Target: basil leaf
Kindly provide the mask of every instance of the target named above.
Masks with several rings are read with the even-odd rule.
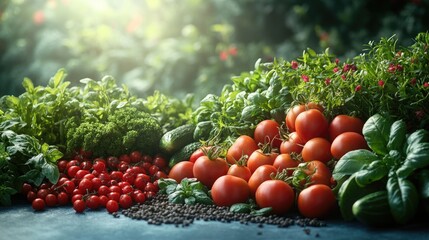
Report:
[[[200,203],[209,205],[214,203],[213,202],[212,200],[207,194],[207,193],[201,190],[194,190],[193,193],[194,198],[195,196],[196,203]]]
[[[387,149],[390,150],[396,150],[400,152],[402,152],[406,138],[406,134],[407,130],[406,126],[405,121],[401,120],[398,120],[393,123],[390,129],[390,133],[389,138],[387,145]]]
[[[252,210],[252,208],[250,204],[244,203],[236,203],[231,206],[229,210],[230,212],[239,213],[250,213]]]
[[[381,160],[376,160],[365,167],[359,171],[355,173],[356,179],[356,183],[360,186],[365,186],[371,183],[379,180],[388,175],[389,169]]]
[[[429,199],[429,169],[425,169],[418,173],[419,190],[420,196],[424,199]]]
[[[189,196],[190,197],[186,197],[184,200],[184,204],[191,205],[193,205],[197,202],[195,197],[193,196]]]
[[[174,203],[184,203],[185,201],[185,195],[183,191],[179,190],[172,193],[173,194],[168,195],[169,202]]]
[[[354,150],[347,153],[339,160],[335,166],[333,171],[333,175],[334,179],[338,180],[346,176],[349,176],[362,169],[364,166],[369,164],[374,161],[379,159],[379,157],[371,151],[363,149]]]
[[[413,172],[417,169],[423,168],[429,165],[429,142],[423,142],[427,139],[428,133],[424,130],[418,130],[410,135],[407,140],[408,144],[409,144],[407,148],[406,154],[407,154],[405,159],[402,165],[397,171],[398,176],[402,178],[406,178]]]
[[[386,155],[388,152],[387,145],[389,141],[390,129],[391,125],[391,121],[379,114],[375,114],[368,119],[364,124],[362,132],[366,140],[369,147],[377,154],[382,155]]]
[[[394,172],[389,174],[389,178],[387,184],[388,197],[390,208],[394,217],[395,221],[401,224],[409,222],[415,215],[418,205],[418,193],[414,185],[410,180],[398,177]]]
[[[272,211],[272,207],[264,207],[266,208],[262,208],[257,210],[253,210],[249,213],[252,215],[257,216],[265,216],[271,213]]]
[[[42,170],[41,172],[51,183],[56,184],[59,178],[59,171],[56,165],[52,163],[47,163],[46,161],[46,163],[42,165]]]

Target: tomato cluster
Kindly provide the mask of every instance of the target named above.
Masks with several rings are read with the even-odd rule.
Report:
[[[210,189],[214,204],[221,206],[230,206],[235,203],[245,202],[252,197],[260,208],[271,207],[274,214],[283,214],[289,211],[292,207],[296,206],[302,215],[308,217],[324,217],[332,211],[336,203],[335,195],[332,190],[333,184],[331,170],[332,164],[347,152],[356,149],[368,148],[362,134],[363,121],[355,117],[344,115],[339,115],[329,121],[324,114],[323,107],[317,104],[310,103],[295,106],[290,109],[286,115],[284,127],[274,120],[265,120],[259,123],[255,128],[253,137],[245,135],[239,136],[222,155],[209,154],[215,146],[207,147],[198,150],[193,153],[188,161],[180,162],[171,169],[169,176],[179,182],[184,178],[196,178]]]
[[[52,184],[48,182],[42,184],[38,187],[34,187],[28,183],[23,184],[22,191],[26,196],[28,201],[32,202],[32,207],[37,211],[43,210],[47,207],[52,207],[70,204],[71,203],[75,211],[79,213],[89,209],[95,210],[104,207],[110,213],[117,212],[120,208],[125,209],[130,207],[135,203],[142,203],[151,198],[158,192],[157,180],[160,178],[166,178],[169,170],[167,162],[164,157],[157,155],[155,156],[143,155],[138,151],[134,151],[129,154],[125,154],[118,157],[98,158],[91,159],[90,154],[82,152],[74,157],[70,160],[61,160],[57,163],[60,174],[60,178],[56,184]]]

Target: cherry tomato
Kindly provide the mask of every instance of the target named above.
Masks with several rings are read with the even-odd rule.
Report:
[[[109,213],[113,213],[118,211],[119,209],[119,205],[117,201],[113,200],[108,200],[106,204],[106,208]]]
[[[134,151],[130,153],[129,157],[131,161],[131,163],[136,163],[141,161],[142,159],[142,153],[139,151]]]
[[[256,142],[252,137],[245,135],[240,135],[235,141],[228,149],[226,157],[228,163],[233,164],[240,159],[243,155],[247,155],[248,157],[255,151],[259,149],[259,148]]]
[[[305,142],[313,138],[318,137],[324,137],[327,133],[328,128],[329,124],[326,118],[323,113],[316,109],[309,109],[304,112],[300,113],[297,117],[295,121],[295,128],[297,133],[301,139]]]
[[[193,171],[194,163],[189,161],[181,161],[183,162],[179,162],[172,167],[169,173],[168,177],[173,179],[177,181],[176,182],[180,183],[183,178],[193,178],[194,176]]]
[[[243,179],[247,182],[250,179],[251,173],[250,169],[246,166],[245,166],[238,164],[234,164],[230,166],[227,173],[229,175],[235,176]]]
[[[280,153],[285,153],[289,154],[294,153],[300,154],[305,143],[298,135],[296,132],[290,132],[286,141],[285,139],[281,144],[280,149],[279,148]]]
[[[213,184],[211,191],[211,195],[214,203],[218,206],[230,206],[236,203],[242,203],[246,202],[249,198],[250,194],[250,190],[247,182],[243,179],[235,176],[229,175],[225,175],[218,178]]]
[[[274,214],[281,215],[287,213],[294,203],[294,199],[295,195],[293,190],[291,186],[285,182],[281,180],[267,180],[260,184],[256,191],[255,195],[255,199],[257,204],[260,208],[271,207]]]
[[[287,175],[290,176],[291,176],[294,170],[290,168],[296,168],[299,164],[300,163],[299,161],[292,158],[290,154],[284,153],[286,154],[279,154],[275,159],[273,165],[277,170],[279,172],[280,172],[286,169],[290,169],[288,170],[287,171]]]
[[[251,191],[251,195],[254,196],[255,193],[260,184],[265,181],[268,180],[272,179],[272,175],[276,174],[277,170],[274,166],[270,165],[263,165],[259,167],[252,173],[252,174],[248,182],[249,187]]]
[[[269,153],[265,153],[261,150],[255,150],[250,156],[247,162],[247,165],[252,173],[260,166],[265,165],[273,165],[275,159],[278,155],[278,153],[273,152]]]
[[[263,144],[270,143],[270,145],[276,148],[280,148],[281,141],[279,128],[280,128],[279,124],[275,121],[270,119],[266,120],[264,120],[257,124],[257,125],[254,131],[254,140],[255,140],[257,144]]]
[[[361,119],[356,117],[345,115],[337,115],[330,123],[328,128],[329,136],[330,140],[332,141],[340,134],[346,132],[355,132],[361,134],[362,134],[362,130],[364,123]]]
[[[298,198],[298,203],[297,203],[299,211],[304,217],[313,218],[323,218],[327,216],[331,213],[334,208],[336,204],[336,199],[334,194],[331,188],[325,185],[321,184],[316,184],[306,188],[299,193]]]
[[[77,200],[73,202],[73,207],[76,212],[77,213],[81,213],[85,210],[86,206],[85,201],[80,199],[81,200]]]
[[[57,205],[58,203],[58,199],[56,195],[49,193],[51,194],[48,194],[45,198],[45,200],[46,206],[51,207],[53,207]]]
[[[45,201],[41,198],[35,198],[32,202],[32,208],[36,211],[40,211],[44,210],[46,205],[45,206]]]
[[[361,134],[354,132],[344,132],[337,136],[333,141],[331,145],[330,151],[334,158],[338,160],[345,154],[350,151],[360,149],[368,149],[368,147],[367,143],[365,139]]]
[[[193,174],[195,178],[209,188],[213,185],[217,178],[227,174],[229,168],[227,163],[225,159],[219,158],[210,159],[208,156],[201,156],[195,161],[193,168]]]
[[[326,163],[332,159],[331,150],[331,144],[327,139],[319,137],[315,137],[317,138],[313,138],[306,142],[302,150],[301,154],[304,161],[307,162],[314,160],[318,160],[324,163]]]

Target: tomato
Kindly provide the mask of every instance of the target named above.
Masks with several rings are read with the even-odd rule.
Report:
[[[269,153],[265,153],[261,150],[256,150],[258,151],[254,151],[249,157],[247,164],[248,167],[252,173],[260,166],[265,165],[273,165],[275,159],[278,155],[278,153],[273,152]]]
[[[335,159],[339,159],[345,154],[350,151],[360,149],[369,149],[367,143],[365,139],[361,134],[354,132],[344,132],[337,136],[333,141],[330,149],[331,153]]]
[[[300,154],[305,143],[298,135],[296,132],[292,132],[288,134],[288,139],[283,141],[281,144],[280,149],[279,148],[280,153],[286,153],[290,154],[294,152],[295,153]]]
[[[319,137],[315,137],[317,138],[313,138],[306,142],[302,150],[301,154],[304,161],[307,162],[314,160],[318,160],[322,162],[326,163],[332,159],[331,150],[331,144],[327,139]]]
[[[255,151],[259,148],[256,142],[252,137],[245,135],[240,135],[235,141],[228,149],[226,157],[228,163],[233,164],[240,159],[243,155],[247,155],[248,157]]]
[[[361,134],[362,134],[362,130],[364,123],[361,119],[356,117],[345,115],[337,115],[330,123],[328,129],[329,134],[329,138],[332,142],[339,134],[346,132],[355,132]]]
[[[252,174],[250,170],[247,166],[245,166],[238,164],[234,164],[229,167],[227,174],[230,175],[242,178],[243,179],[247,182],[250,178],[251,174]]]
[[[316,160],[304,163],[300,163],[296,169],[293,174],[294,178],[294,182],[299,182],[300,187],[304,187],[316,184],[323,184],[329,186],[331,185],[331,180],[332,174],[329,168],[323,162]]]
[[[304,112],[300,113],[297,117],[295,123],[295,128],[297,133],[301,139],[305,142],[313,138],[318,137],[324,137],[327,133],[328,128],[329,124],[326,118],[323,113],[316,109],[309,109]]]
[[[315,184],[306,188],[300,192],[298,196],[298,200],[297,204],[299,212],[305,217],[310,218],[322,218],[328,216],[334,208],[336,204],[336,198],[331,188],[325,185],[321,184]]]
[[[255,200],[257,204],[260,208],[271,207],[274,214],[280,215],[284,214],[293,206],[295,194],[291,186],[285,182],[281,180],[268,180],[260,184],[256,191],[255,196]]]
[[[216,179],[222,176],[227,174],[229,168],[227,163],[225,159],[219,158],[210,159],[208,156],[201,156],[195,161],[193,168],[193,174],[195,178],[209,188],[212,186]]]
[[[204,156],[205,155],[205,151],[206,151],[211,147],[200,147],[200,148],[193,152],[190,157],[189,160],[191,162],[195,163],[195,162],[200,156]]]
[[[279,128],[280,128],[279,124],[275,121],[270,119],[266,120],[264,120],[257,124],[257,125],[254,131],[254,138],[257,144],[261,144],[270,143],[270,145],[276,148],[279,148],[281,143],[280,134]]]
[[[298,166],[299,165],[299,161],[294,159],[290,156],[291,155],[286,153],[284,154],[279,154],[275,159],[273,165],[277,170],[279,172],[284,171],[282,170],[288,169],[287,172],[288,176],[292,175],[293,171],[293,169],[289,169],[290,168],[294,168]]]
[[[244,179],[235,176],[229,175],[225,175],[218,178],[213,184],[211,191],[211,195],[214,203],[218,206],[230,206],[237,203],[242,203],[246,202],[249,198],[250,194],[250,189],[247,183]]]
[[[299,105],[293,106],[293,107],[289,109],[286,115],[286,120],[285,118],[286,125],[289,131],[291,132],[295,131],[295,122],[296,118],[298,115],[306,110],[305,105],[301,104]]]
[[[173,179],[177,181],[176,182],[180,183],[183,178],[192,178],[194,177],[193,170],[194,163],[189,161],[181,161],[183,162],[179,162],[172,167],[168,175],[168,177]]]
[[[303,112],[309,109],[316,109],[323,113],[324,109],[321,105],[313,102],[308,102],[310,103],[304,104],[296,105],[289,109],[286,115],[285,121],[287,127],[290,132],[294,132],[296,130],[295,127],[295,122],[298,115]]]
[[[260,184],[265,181],[268,180],[272,179],[271,175],[277,174],[277,170],[274,166],[270,165],[263,165],[259,167],[252,173],[252,174],[248,182],[248,184],[250,188],[252,196],[254,196],[255,193]]]

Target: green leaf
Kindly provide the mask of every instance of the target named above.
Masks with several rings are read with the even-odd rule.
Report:
[[[410,221],[415,215],[418,205],[418,194],[416,189],[414,185],[410,180],[406,179],[400,178],[393,172],[391,172],[387,184],[388,197],[389,201],[390,208],[394,217],[395,221],[401,224],[404,224]]]
[[[176,191],[172,193],[173,194],[168,195],[169,202],[174,203],[181,203],[181,204],[185,203],[185,195],[183,191],[179,190]]]
[[[429,169],[424,169],[418,173],[419,192],[421,197],[425,199],[429,199]]]
[[[29,78],[24,78],[23,82],[22,84],[26,91],[26,92],[31,93],[35,92],[34,91],[34,86],[32,82]]]
[[[209,197],[207,193],[202,190],[194,190],[193,193],[193,195],[195,198],[196,203],[199,203],[209,205],[213,204],[213,202],[211,198]]]
[[[265,216],[269,215],[272,211],[272,207],[267,207],[259,209],[255,210],[252,210],[250,214],[256,216]]]
[[[50,80],[48,84],[49,87],[53,88],[57,88],[64,80],[67,74],[66,73],[65,69],[59,69],[56,73]]]
[[[18,178],[22,181],[26,181],[30,183],[32,183],[36,186],[40,186],[44,179],[45,179],[45,175],[43,174],[42,173],[40,169],[31,169],[23,175]]]
[[[379,157],[371,151],[363,149],[358,150],[354,150],[347,153],[339,160],[335,166],[333,171],[333,175],[334,179],[338,180],[346,176],[349,176],[362,169],[364,166],[369,164],[374,161],[379,160]]]
[[[252,211],[252,207],[251,204],[245,203],[236,203],[231,206],[229,210],[230,212],[239,213],[250,213]]]
[[[400,152],[402,152],[405,144],[407,130],[405,122],[406,121],[400,120],[393,122],[390,131],[389,139],[387,145],[388,150],[396,150]]]
[[[407,145],[406,154],[411,153],[409,152],[414,152],[413,148],[419,147],[420,142],[421,143],[425,143],[429,142],[429,135],[428,131],[424,130],[425,129],[420,129],[410,134],[407,139]]]
[[[57,182],[59,178],[59,171],[57,165],[53,163],[45,163],[42,167],[42,173],[50,182],[54,184],[57,183]]]
[[[384,162],[380,160],[376,160],[366,166],[362,169],[355,173],[356,178],[356,182],[358,185],[363,187],[369,184],[379,180],[388,175],[389,169],[385,164]]]
[[[63,157],[63,153],[56,148],[55,148],[51,146],[48,150],[48,151],[44,153],[45,157],[46,158],[48,162],[52,163],[56,163],[57,161]]]
[[[390,120],[386,118],[379,114],[375,114],[368,119],[365,123],[362,131],[366,141],[367,141],[369,147],[377,154],[382,155],[386,155],[388,152],[387,144],[389,143],[390,129],[392,124]]]
[[[404,161],[397,171],[398,176],[402,178],[406,178],[413,172],[417,169],[420,169],[429,166],[429,146],[428,137],[429,135],[427,131],[422,129],[423,130],[418,130],[414,132],[407,138],[407,142],[408,146],[406,152],[406,156]]]
[[[12,202],[11,201],[11,196],[17,193],[17,190],[13,188],[7,186],[1,185],[0,186],[0,205],[9,206],[10,206]]]

